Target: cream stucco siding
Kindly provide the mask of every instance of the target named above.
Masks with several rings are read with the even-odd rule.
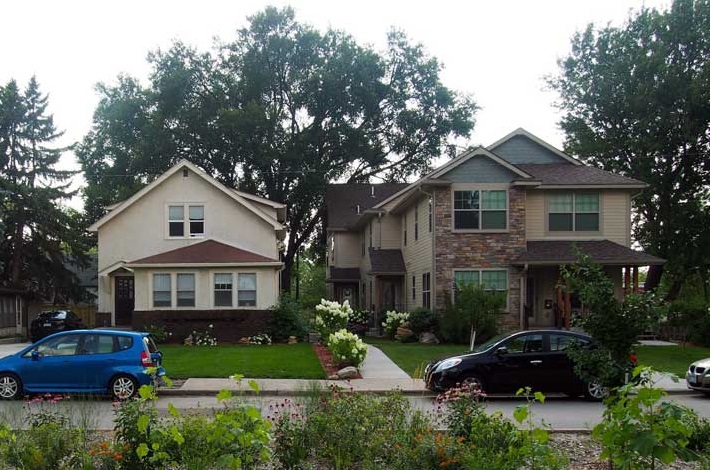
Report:
[[[251,309],[264,310],[278,303],[278,279],[274,268],[244,267],[245,268],[205,269],[184,268],[180,269],[137,269],[134,273],[136,286],[135,293],[135,310],[139,311],[160,310],[173,310],[178,311],[183,310],[238,309]],[[233,273],[233,306],[221,307],[214,307],[214,294],[212,281],[215,273]],[[256,283],[257,305],[248,307],[238,307],[236,301],[237,277],[239,273],[256,274]],[[195,275],[195,307],[176,307],[176,298],[175,281],[177,273],[187,273]],[[153,281],[153,275],[159,273],[171,275],[172,294],[171,307],[153,307],[152,297]]]
[[[198,243],[207,238],[212,238],[251,252],[274,259],[279,259],[274,228],[245,207],[230,198],[203,179],[189,171],[189,178],[184,178],[181,172],[177,172],[145,196],[139,199],[121,213],[100,228],[98,244],[99,254],[99,272],[120,261],[130,261]],[[204,204],[205,230],[206,238],[169,239],[167,232],[167,209],[170,204]]]
[[[433,258],[432,233],[429,229],[428,216],[428,198],[422,197],[406,211],[407,216],[408,242],[406,246],[401,246],[406,269],[406,273],[404,285],[404,293],[406,308],[409,311],[421,306],[422,298],[421,293],[422,273],[433,272]],[[415,211],[417,211],[418,228],[417,233],[417,239],[415,239]],[[412,279],[414,275],[415,281],[415,299],[412,298]],[[405,214],[402,219],[404,224]]]

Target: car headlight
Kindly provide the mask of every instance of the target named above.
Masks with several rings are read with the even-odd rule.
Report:
[[[447,359],[439,363],[436,368],[434,372],[440,372],[447,369],[454,367],[462,362],[462,358],[450,358],[452,359]]]

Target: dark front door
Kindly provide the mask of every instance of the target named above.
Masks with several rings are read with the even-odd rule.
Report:
[[[132,277],[119,276],[115,278],[115,319],[116,325],[130,325],[133,311],[134,309],[134,278]]]

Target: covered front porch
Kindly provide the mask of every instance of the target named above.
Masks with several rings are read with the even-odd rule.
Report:
[[[523,267],[521,283],[522,292],[521,315],[521,329],[546,328],[570,329],[572,317],[584,312],[585,307],[576,294],[566,291],[561,273],[561,267],[577,262],[577,252],[587,254],[595,263],[599,264],[614,283],[616,298],[622,299],[624,295],[640,290],[639,277],[641,267],[664,264],[664,260],[640,251],[636,251],[608,240],[597,240],[593,241],[527,241],[527,252],[512,264]]]

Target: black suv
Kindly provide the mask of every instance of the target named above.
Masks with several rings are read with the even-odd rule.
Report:
[[[45,311],[39,314],[37,318],[31,322],[30,331],[30,338],[33,343],[51,334],[59,332],[87,328],[82,322],[81,318],[69,310],[54,310],[52,311]]]

